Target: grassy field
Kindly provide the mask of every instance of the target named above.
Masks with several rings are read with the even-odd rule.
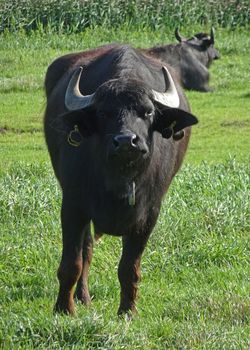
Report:
[[[116,314],[119,298],[119,285],[116,272],[121,248],[120,239],[106,236],[96,245],[90,279],[90,288],[93,299],[92,308],[86,309],[78,304],[76,317],[55,316],[51,313],[58,286],[55,274],[60,258],[61,245],[59,216],[60,192],[48,165],[14,165],[2,179],[0,185],[1,201],[0,212],[1,252],[0,256],[1,276],[1,294],[0,343],[3,349],[60,349],[228,349],[250,349],[250,290],[249,267],[250,260],[249,217],[249,166],[231,160],[225,164],[212,165],[186,166],[176,179],[164,203],[161,214],[144,256],[142,266],[142,280],[138,303],[139,315],[131,322],[118,319]]]
[[[131,32],[129,28],[125,27],[119,31],[111,31],[103,29],[88,30],[81,34],[76,35],[34,34],[27,36],[23,34],[1,36],[0,47],[0,128],[1,132],[0,145],[0,169],[7,167],[14,161],[22,160],[35,162],[48,160],[43,137],[42,121],[45,102],[43,87],[44,75],[49,64],[58,56],[66,53],[94,47],[111,41],[128,42],[136,46],[150,46],[160,43],[175,41],[173,33],[167,33],[162,30],[156,32],[150,31]],[[221,54],[222,58],[211,67],[211,85],[215,88],[215,92],[204,94],[193,92],[187,92],[193,113],[198,116],[200,123],[194,129],[187,160],[188,162],[199,163],[203,160],[210,162],[224,161],[230,155],[241,161],[245,160],[249,155],[250,143],[249,133],[250,129],[250,118],[248,112],[250,108],[250,89],[249,85],[250,75],[249,67],[250,38],[248,30],[240,30],[233,32],[219,29],[216,33],[216,42]],[[194,32],[183,31],[188,35]]]
[[[249,67],[250,37],[248,29],[232,31],[221,29],[216,30],[216,41],[222,57],[211,68],[211,85],[215,88],[214,92],[205,94],[194,92],[187,92],[193,113],[197,115],[200,122],[194,128],[189,150],[183,169],[176,178],[163,204],[161,214],[142,260],[142,278],[138,303],[139,315],[131,322],[116,318],[119,296],[119,285],[116,272],[121,250],[120,239],[105,236],[95,248],[93,263],[90,276],[90,287],[93,303],[89,310],[77,304],[77,315],[73,317],[54,316],[52,310],[58,288],[56,274],[61,252],[61,240],[59,216],[61,195],[50,165],[43,137],[42,121],[45,102],[43,87],[44,74],[49,63],[61,54],[93,47],[111,41],[129,42],[136,46],[149,46],[174,40],[173,32],[142,30],[136,33],[125,27],[119,30],[89,29],[80,34],[62,35],[39,33],[29,33],[5,34],[0,36],[0,268],[0,311],[0,348],[5,349],[156,349],[223,349],[227,350],[250,349],[250,241],[249,237],[250,225],[249,151],[250,111],[250,74]],[[201,30],[197,29],[183,31],[187,35]]]

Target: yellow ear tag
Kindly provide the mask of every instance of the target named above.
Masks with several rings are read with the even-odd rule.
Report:
[[[170,128],[172,129],[176,126],[177,122],[175,121],[173,121],[169,127]]]
[[[70,145],[75,147],[79,147],[82,141],[82,139],[83,139],[81,134],[79,130],[77,125],[75,125],[73,131],[72,129],[68,135],[68,136],[67,140]]]

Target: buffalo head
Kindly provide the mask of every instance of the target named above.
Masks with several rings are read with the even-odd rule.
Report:
[[[162,93],[149,88],[145,83],[140,80],[119,78],[110,80],[104,83],[91,95],[84,95],[80,92],[79,85],[83,68],[76,69],[71,78],[67,87],[65,97],[65,105],[68,110],[64,116],[66,123],[72,127],[76,124],[83,138],[92,135],[96,135],[97,144],[104,154],[108,164],[114,164],[124,171],[132,168],[136,169],[148,159],[152,151],[153,135],[154,131],[158,132],[165,138],[172,138],[176,140],[180,139],[184,134],[182,130],[190,125],[197,123],[197,119],[189,113],[179,109],[180,99],[174,82],[171,75],[165,66],[162,70],[165,78],[165,82],[168,87],[166,91]]]
[[[218,50],[214,48],[214,41],[215,43],[214,36],[215,32],[213,27],[212,27],[209,35],[205,33],[198,33],[189,39],[186,38],[180,35],[178,27],[175,31],[175,36],[178,41],[185,47],[190,48],[197,58],[200,61],[207,67],[209,67],[213,60],[219,59],[220,57]]]

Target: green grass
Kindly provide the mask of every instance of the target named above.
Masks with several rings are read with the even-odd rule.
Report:
[[[185,166],[175,180],[164,202],[160,217],[150,240],[142,261],[142,279],[138,304],[139,314],[131,323],[115,317],[119,299],[119,285],[116,271],[121,249],[120,239],[106,236],[95,246],[93,262],[90,275],[90,290],[94,299],[91,307],[87,309],[78,304],[76,317],[55,316],[51,312],[58,288],[56,274],[61,252],[61,241],[59,215],[61,195],[51,169],[47,164],[35,165],[19,164],[0,177],[0,230],[1,234],[0,253],[1,280],[0,289],[1,295],[0,346],[4,349],[60,349],[237,349],[246,349],[250,347],[250,289],[249,276],[250,250],[249,228],[250,216],[249,165],[240,164],[231,159],[224,164],[214,165]]]
[[[42,121],[45,104],[45,97],[43,89],[43,83],[46,70],[48,66],[56,57],[69,52],[83,50],[113,41],[128,42],[135,46],[150,46],[160,43],[175,42],[173,33],[162,30],[155,32],[144,29],[139,32],[131,32],[130,28],[125,27],[118,30],[110,31],[102,28],[98,28],[76,35],[60,35],[41,33],[32,33],[28,36],[21,33],[15,35],[7,34],[0,37],[0,97],[0,156],[0,172],[14,161],[23,159],[36,162],[48,159],[42,135],[43,131]],[[250,118],[248,112],[250,108],[250,90],[249,86],[250,72],[247,68],[249,64],[250,38],[248,30],[239,30],[235,32],[224,30],[216,30],[216,45],[221,53],[222,58],[211,66],[211,85],[215,88],[214,92],[205,94],[194,92],[187,92],[193,113],[198,116],[200,123],[193,128],[193,134],[186,162],[199,163],[203,160],[210,162],[216,162],[225,160],[229,154],[238,160],[243,161],[248,158],[250,146],[249,134],[250,130]],[[19,148],[24,146],[31,151],[20,153]],[[188,36],[201,29],[191,31],[184,31]]]
[[[193,128],[193,134],[184,167],[175,179],[163,204],[160,216],[142,260],[142,278],[138,303],[139,315],[131,322],[118,319],[115,314],[119,301],[119,285],[116,271],[121,249],[120,239],[106,236],[95,247],[93,263],[90,275],[90,287],[93,303],[89,310],[78,304],[76,317],[65,317],[51,314],[58,288],[56,272],[61,256],[60,211],[61,194],[52,171],[44,141],[42,121],[45,102],[43,82],[47,66],[58,56],[70,52],[86,49],[112,41],[128,42],[136,46],[147,46],[175,41],[173,33],[162,28],[157,31],[146,30],[134,31],[125,26],[119,30],[103,28],[90,29],[81,34],[67,35],[40,32],[5,34],[0,36],[0,268],[0,349],[149,349],[214,349],[237,350],[250,348],[250,281],[249,277],[250,249],[249,232],[250,212],[249,208],[250,194],[249,182],[250,80],[249,62],[250,42],[249,29],[231,31],[220,29],[216,30],[216,41],[222,57],[211,68],[211,85],[215,88],[214,92],[205,94],[194,92],[187,93],[193,113],[199,117],[199,124]],[[188,36],[202,28],[190,28],[182,32]]]

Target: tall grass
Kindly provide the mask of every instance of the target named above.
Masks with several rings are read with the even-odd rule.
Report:
[[[97,25],[104,25],[110,28],[118,27],[123,23],[127,23],[132,26],[156,29],[163,26],[171,29],[177,26],[189,26],[195,23],[201,25],[211,24],[223,27],[234,27],[245,26],[250,23],[250,8],[248,0],[196,0],[198,1],[188,0],[183,1],[177,0],[173,1],[167,0],[135,0],[131,1],[123,0],[64,0],[60,1],[54,0],[46,0],[42,1],[30,0],[16,0],[10,1],[4,0],[0,5],[0,31],[8,30],[13,31],[21,29],[28,31],[41,28],[49,28],[50,30],[64,32],[77,32],[81,31],[87,27],[93,27]]]

